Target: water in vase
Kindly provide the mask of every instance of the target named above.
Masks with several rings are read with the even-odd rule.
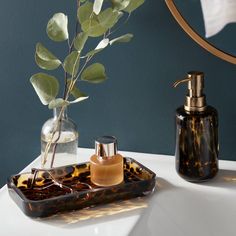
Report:
[[[56,132],[54,135],[53,140],[51,133],[46,136],[42,135],[41,140],[41,162],[42,168],[46,168],[44,169],[55,167],[77,163],[78,163],[77,156],[78,135],[76,133],[68,131],[65,131],[61,132]],[[53,142],[52,143],[49,148],[48,155],[45,155],[45,151],[49,142]],[[53,159],[53,154],[55,150],[55,156]],[[54,144],[57,143],[56,145]]]

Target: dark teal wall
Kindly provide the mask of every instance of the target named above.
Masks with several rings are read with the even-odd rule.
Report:
[[[183,77],[188,70],[203,70],[206,74],[206,91],[208,103],[218,108],[220,119],[220,159],[236,160],[236,152],[235,148],[236,140],[236,103],[236,66],[222,61],[206,52],[185,35],[170,14],[163,0],[146,0],[145,5],[134,14],[122,32],[133,32],[135,37],[132,43],[124,45],[118,45],[104,51],[97,59],[106,65],[109,79],[105,84],[95,85],[82,84],[82,88],[91,96],[89,100],[71,108],[68,114],[78,123],[80,134],[79,147],[93,147],[95,137],[106,134],[118,136],[120,149],[141,152],[174,154],[175,133],[174,128],[174,110],[184,102],[185,86],[181,86],[177,91],[172,88],[172,82]],[[52,115],[50,111],[40,103],[29,82],[30,75],[39,71],[35,64],[33,55],[36,42],[41,41],[53,51],[57,51],[59,55],[63,55],[63,43],[55,46],[47,37],[45,31],[45,25],[53,13],[61,11],[73,18],[75,17],[75,0],[10,0],[2,0],[0,4],[0,28],[1,32],[0,43],[0,104],[1,108],[0,125],[0,146],[1,150],[0,159],[0,185],[4,184],[7,176],[19,171],[39,155],[40,149],[40,129],[45,120]],[[59,76],[61,71],[57,71]]]

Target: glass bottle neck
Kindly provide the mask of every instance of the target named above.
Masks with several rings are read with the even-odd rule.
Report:
[[[59,119],[57,118],[61,115],[59,114],[62,113],[61,116],[62,119],[68,119],[67,112],[67,108],[63,108],[63,112],[62,109],[62,107],[58,107],[60,108],[54,108],[53,111],[53,118],[55,119]]]

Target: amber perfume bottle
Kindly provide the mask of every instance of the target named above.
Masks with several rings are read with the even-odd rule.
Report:
[[[201,182],[212,178],[217,174],[218,168],[218,154],[219,150],[218,139],[218,115],[216,109],[206,104],[206,99],[203,93],[204,83],[204,73],[193,71],[188,73],[188,78],[175,82],[174,87],[183,82],[188,82],[188,93],[186,97],[185,105],[176,110],[176,150],[175,154],[176,158],[176,169],[179,175],[186,180],[192,182]]]
[[[123,181],[124,177],[123,170],[123,157],[119,154],[117,152],[117,141],[115,137],[111,136],[104,136],[97,139],[96,138],[95,145],[95,155],[93,155],[90,159],[90,166],[91,180],[95,185],[102,186],[111,186],[119,184]]]

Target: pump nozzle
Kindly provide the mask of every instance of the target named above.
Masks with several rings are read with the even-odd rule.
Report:
[[[202,72],[192,71],[188,73],[187,78],[177,81],[172,85],[175,87],[177,87],[180,83],[187,82],[188,82],[188,93],[186,97],[186,100],[184,108],[188,111],[201,111],[205,110],[206,106],[206,101],[204,93],[203,95],[204,81],[204,73]]]
[[[187,82],[190,81],[190,78],[186,78],[186,79],[179,80],[174,83],[173,86],[175,88],[181,83]]]

